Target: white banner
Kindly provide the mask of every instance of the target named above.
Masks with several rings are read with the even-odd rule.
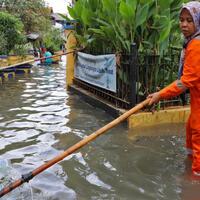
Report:
[[[110,91],[116,92],[116,59],[115,54],[104,55],[94,56],[92,55],[79,52],[78,55],[77,61],[76,63],[74,76],[79,79],[89,83],[96,86],[106,89]]]

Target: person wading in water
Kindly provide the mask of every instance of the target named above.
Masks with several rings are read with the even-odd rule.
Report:
[[[191,102],[190,101],[191,112],[186,127],[186,145],[188,156],[192,161],[192,169],[193,177],[197,178],[199,176],[200,180],[200,2],[195,1],[191,1],[183,5],[181,9],[179,18],[180,28],[184,36],[184,42],[183,49],[181,55],[180,62],[178,79],[172,83],[168,86],[158,92],[149,95],[147,98],[150,98],[149,106],[155,103],[162,99],[166,99],[177,96],[189,89]]]

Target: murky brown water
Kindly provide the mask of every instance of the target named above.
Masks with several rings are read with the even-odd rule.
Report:
[[[200,186],[198,182],[190,181],[186,177],[189,173],[185,165],[184,142],[183,134],[178,134],[175,128],[170,129],[170,125],[163,129],[153,128],[146,130],[142,130],[143,134],[138,135],[134,133],[138,129],[129,131],[126,127],[122,124],[101,136],[94,141],[42,173],[31,180],[29,184],[25,184],[1,199],[48,200],[90,200],[180,200],[193,200],[200,199]],[[48,160],[53,158],[61,152],[109,122],[114,119],[103,111],[93,107],[81,100],[78,96],[65,91],[65,68],[61,63],[60,66],[46,67],[40,66],[32,68],[32,73],[26,76],[22,75],[18,76],[13,80],[12,79],[0,86],[0,159],[9,162],[9,167],[0,168],[0,178],[2,174],[14,180],[23,174],[33,170]],[[1,187],[6,181],[2,178]],[[195,194],[196,198],[190,196]]]

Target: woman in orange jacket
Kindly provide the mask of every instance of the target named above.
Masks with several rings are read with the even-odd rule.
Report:
[[[179,95],[187,89],[191,90],[190,91],[191,107],[191,113],[186,126],[186,146],[188,154],[192,159],[192,171],[194,175],[200,176],[200,2],[195,1],[191,1],[191,2],[184,4],[181,10],[179,18],[180,22],[180,28],[185,38],[183,48],[181,55],[178,79],[160,91],[149,95],[147,98],[150,98],[150,102],[149,105],[156,103],[161,99],[165,99]]]

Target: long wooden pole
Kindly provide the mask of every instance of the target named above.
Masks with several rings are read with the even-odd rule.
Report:
[[[26,174],[22,175],[22,177],[14,182],[3,188],[0,192],[0,198],[14,189],[21,185],[25,182],[27,182],[40,173],[53,165],[58,162],[62,160],[66,157],[82,147],[96,138],[107,131],[120,123],[126,119],[131,115],[138,111],[144,107],[149,103],[150,99],[147,99],[145,100],[134,107],[120,116],[101,128],[91,134],[74,145],[69,148],[65,151],[60,154],[34,170],[33,171]]]
[[[71,52],[66,52],[59,54],[51,56],[38,58],[37,59],[33,59],[19,63],[14,64],[9,66],[1,67],[0,66],[0,70],[2,70],[14,67],[21,65],[30,63],[45,59],[52,58],[53,58],[64,55],[76,52],[77,51],[83,50],[81,49],[76,49],[78,50],[69,51]]]

